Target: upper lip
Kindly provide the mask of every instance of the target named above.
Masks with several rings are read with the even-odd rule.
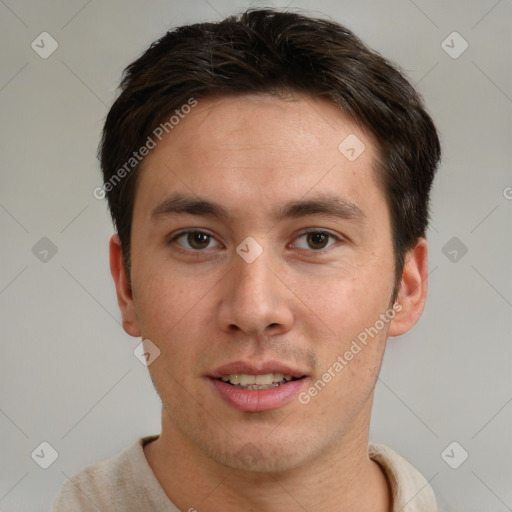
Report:
[[[258,375],[262,374],[279,373],[297,378],[306,376],[306,372],[296,368],[289,366],[278,361],[263,361],[259,363],[243,361],[235,361],[222,366],[213,371],[209,376],[213,378],[219,378],[225,375],[239,374]]]

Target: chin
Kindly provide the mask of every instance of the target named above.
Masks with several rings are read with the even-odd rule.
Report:
[[[307,463],[327,448],[332,437],[331,433],[314,431],[320,427],[318,424],[290,422],[288,416],[282,415],[271,420],[265,419],[266,414],[254,413],[250,421],[230,422],[221,427],[219,422],[212,419],[212,415],[201,407],[197,409],[193,413],[189,410],[185,413],[178,407],[171,409],[168,402],[166,409],[170,414],[175,429],[180,432],[182,440],[192,444],[201,452],[214,462],[232,470],[256,473],[274,473],[290,471]]]
[[[243,440],[232,440],[229,447],[212,447],[211,451],[208,455],[218,463],[234,470],[255,473],[279,473],[291,470],[306,463],[311,454],[307,452],[303,449],[305,445],[311,447],[311,441],[305,444],[302,442],[292,442],[289,436],[286,440],[277,439],[270,440],[263,435],[260,439],[251,441]],[[298,445],[302,449],[297,449]]]

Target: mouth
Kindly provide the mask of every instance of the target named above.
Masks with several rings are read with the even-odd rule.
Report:
[[[223,366],[208,377],[218,396],[225,403],[235,409],[248,412],[260,412],[280,408],[292,400],[304,387],[308,377],[305,372],[274,361],[256,364],[239,361],[234,363]]]
[[[248,374],[234,374],[224,375],[217,379],[218,380],[234,387],[249,390],[261,390],[275,388],[286,384],[289,382],[305,378],[305,376],[297,377],[290,375],[286,375],[279,373],[267,373],[265,374],[252,375]]]

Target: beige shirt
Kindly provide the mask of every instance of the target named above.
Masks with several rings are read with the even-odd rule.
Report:
[[[156,478],[145,457],[143,449],[143,445],[159,436],[149,436],[138,440],[118,454],[108,459],[85,467],[65,482],[53,504],[53,512],[67,512],[71,511],[92,512],[122,511],[127,512],[180,512],[178,508],[170,501]],[[369,444],[369,457],[381,466],[391,486],[393,498],[392,512],[437,512],[438,510],[432,488],[418,471],[397,453],[383,445]],[[190,509],[194,510],[192,503]]]

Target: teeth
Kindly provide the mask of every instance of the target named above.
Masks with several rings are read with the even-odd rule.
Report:
[[[255,376],[244,374],[242,374],[237,377],[239,377],[239,381],[238,383],[242,386],[254,385],[256,380]],[[262,382],[261,384],[266,384],[266,382]],[[232,381],[232,383],[236,383],[234,382]]]
[[[240,384],[240,375],[239,375],[234,374],[229,376],[229,379],[232,384],[236,384],[236,385]]]
[[[267,374],[254,375],[242,374],[237,374],[223,375],[220,379],[224,382],[229,382],[234,385],[238,385],[242,387],[254,387],[254,389],[260,389],[260,385],[263,388],[270,387],[274,387],[273,385],[279,384],[285,382],[291,381],[293,377],[289,375],[284,375],[280,373],[271,373]]]
[[[250,382],[250,384],[264,385],[268,385],[273,383],[274,381],[273,374],[264,374],[260,375],[254,376],[254,382]]]

